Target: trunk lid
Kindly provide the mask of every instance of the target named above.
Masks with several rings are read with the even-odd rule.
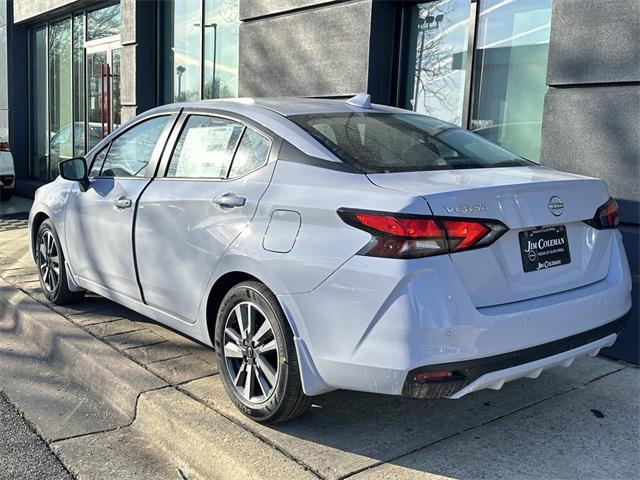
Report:
[[[454,253],[449,255],[476,307],[491,306],[523,300],[581,287],[598,281],[607,276],[612,238],[612,230],[596,230],[585,223],[609,197],[605,182],[600,180],[559,172],[539,166],[376,174],[368,175],[372,182],[381,187],[420,195],[425,198],[433,214],[439,216],[500,220],[510,230],[488,247]],[[525,272],[519,233],[549,226],[565,226],[570,262],[549,268]]]

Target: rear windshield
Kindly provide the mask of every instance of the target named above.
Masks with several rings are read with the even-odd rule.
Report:
[[[425,116],[415,114],[367,113],[333,113],[321,114],[296,115],[289,118],[309,133],[347,164],[365,173],[377,173],[502,167],[527,166],[532,163],[492,143],[480,136],[450,124]]]

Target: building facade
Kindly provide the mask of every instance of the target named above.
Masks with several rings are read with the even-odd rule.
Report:
[[[367,90],[375,101],[426,113],[470,129],[530,160],[568,171],[605,178],[621,206],[621,226],[633,272],[635,303],[624,335],[611,354],[640,363],[638,319],[640,155],[640,0],[442,0],[418,1],[360,0],[184,0],[144,1],[0,0],[0,136],[9,136],[16,164],[17,192],[27,195],[55,176],[59,160],[80,155],[128,118],[155,106],[176,101],[245,96],[346,97]]]

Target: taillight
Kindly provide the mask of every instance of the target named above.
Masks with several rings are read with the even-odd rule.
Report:
[[[9,152],[10,152],[10,144],[7,142],[0,142],[0,151]]]
[[[417,258],[483,247],[492,243],[506,231],[507,227],[500,222],[492,220],[425,216],[339,209],[338,214],[348,224],[372,234],[371,241],[357,254],[369,256],[393,258]]]
[[[593,219],[585,221],[588,224],[597,229],[607,229],[616,228],[619,223],[619,208],[617,202],[611,196],[605,203],[598,208]]]

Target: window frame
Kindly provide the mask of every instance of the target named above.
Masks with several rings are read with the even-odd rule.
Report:
[[[103,176],[102,171],[104,164],[100,167],[100,175],[96,176],[90,176],[89,180],[106,179],[116,179],[120,180],[129,179],[151,179],[156,176],[159,163],[167,146],[170,135],[179,117],[180,111],[168,110],[148,115],[137,117],[129,123],[123,125],[96,145],[92,151],[85,157],[87,161],[87,171],[91,172],[96,158],[103,150],[107,150],[105,158],[106,163],[113,142],[132,129],[150,120],[160,117],[167,117],[167,122],[155,145],[143,176]]]
[[[259,124],[241,115],[236,115],[220,110],[196,108],[189,108],[182,111],[169,140],[161,160],[156,176],[156,180],[177,181],[231,182],[243,178],[264,167],[275,160],[282,140],[276,135]],[[190,116],[206,116],[229,121],[239,124],[243,127],[242,131],[234,147],[230,163],[225,177],[173,177],[167,176],[172,157]],[[269,151],[264,162],[258,166],[240,176],[228,177],[235,160],[235,156],[247,127],[266,138],[270,143]]]

